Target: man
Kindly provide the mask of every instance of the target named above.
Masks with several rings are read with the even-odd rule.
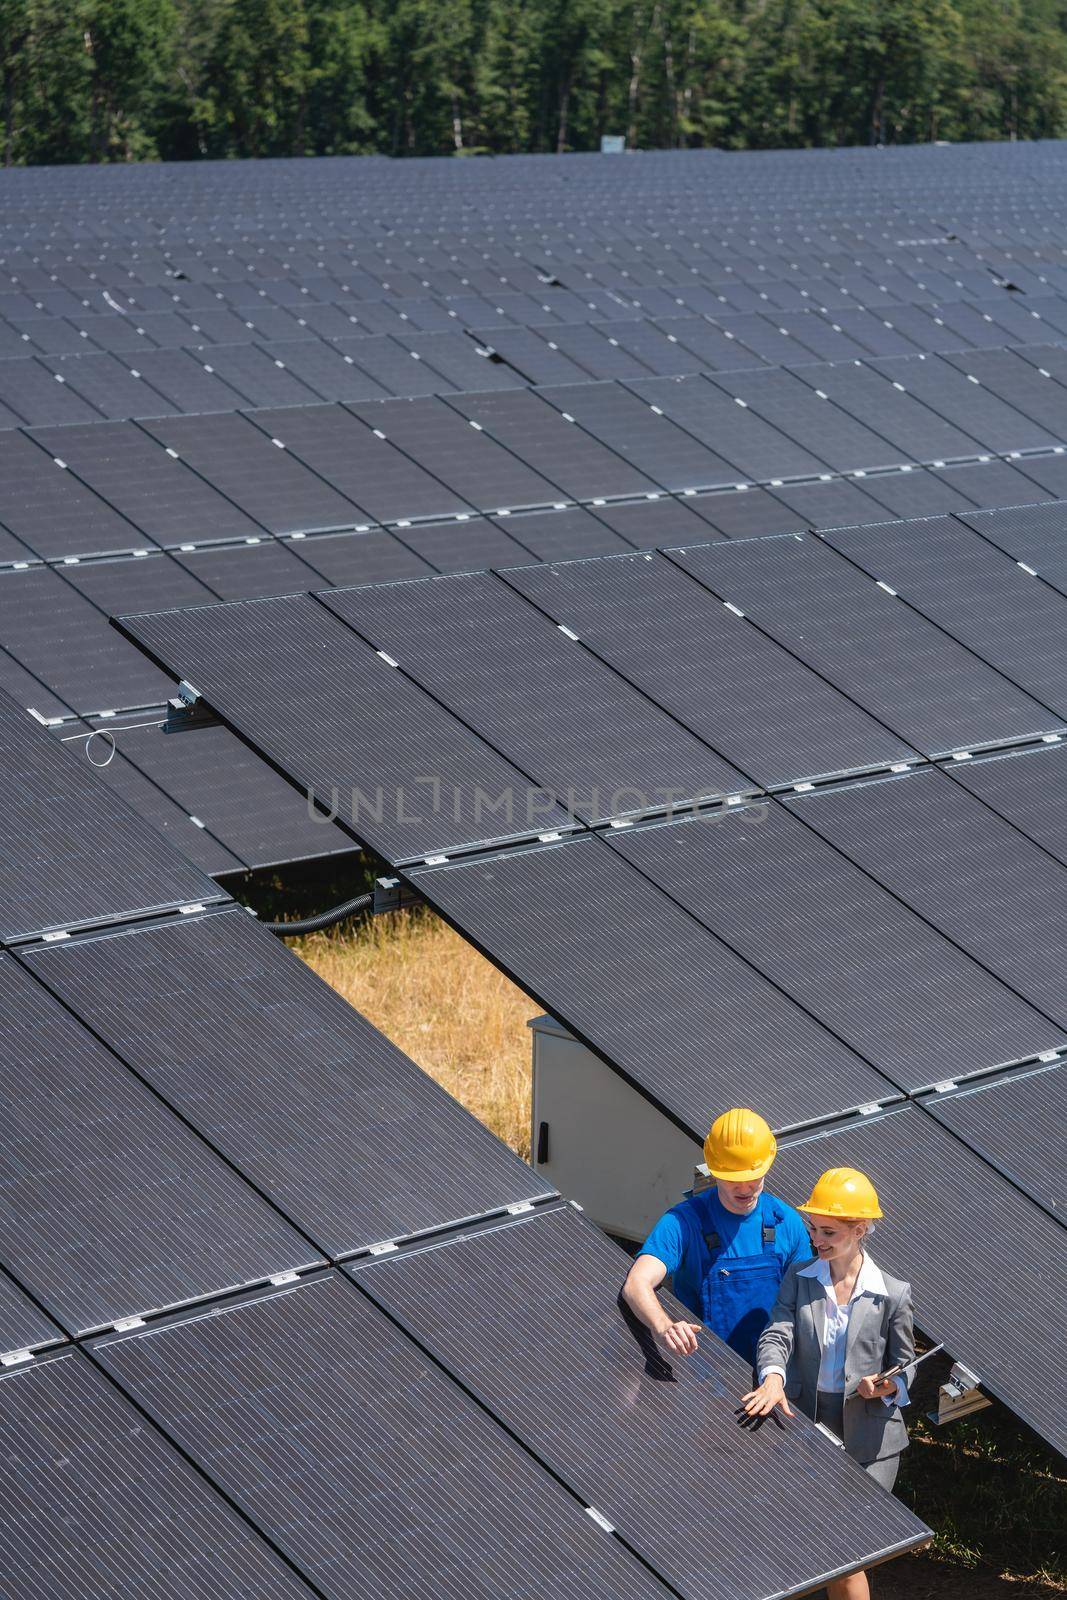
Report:
[[[627,1276],[622,1295],[635,1314],[678,1356],[694,1353],[703,1323],[747,1360],[754,1363],[757,1341],[768,1321],[783,1275],[792,1263],[810,1261],[812,1252],[808,1231],[798,1211],[764,1191],[764,1179],[776,1156],[776,1140],[767,1122],[751,1110],[735,1107],[716,1119],[704,1144],[705,1161],[716,1187],[685,1198],[658,1220]],[[673,1293],[702,1323],[672,1320],[664,1310],[655,1292],[668,1273],[673,1274]]]

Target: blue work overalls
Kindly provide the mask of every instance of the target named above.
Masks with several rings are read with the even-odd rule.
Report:
[[[775,1248],[777,1227],[786,1219],[781,1206],[773,1197],[761,1195],[756,1208],[762,1229],[762,1251],[756,1255],[728,1257],[720,1262],[723,1247],[705,1196],[693,1195],[691,1200],[697,1209],[705,1256],[701,1287],[702,1314],[705,1324],[745,1359],[754,1364],[758,1338],[769,1320],[783,1275],[783,1264]]]

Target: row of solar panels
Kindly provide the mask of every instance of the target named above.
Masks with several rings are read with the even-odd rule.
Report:
[[[785,1437],[740,1435],[733,1410],[747,1371],[717,1344],[666,1383],[614,1309],[625,1257],[571,1209],[540,1193],[536,1176],[295,958],[179,858],[6,698],[0,704],[5,766],[23,779],[6,797],[1,851],[8,894],[0,959],[0,1085],[2,1089],[0,1282],[0,1547],[11,1600],[103,1600],[111,1595],[237,1597],[468,1594],[699,1600],[802,1592],[819,1576],[920,1543],[926,1531],[805,1423]],[[754,1542],[738,1587],[736,1531],[724,1529],[721,1505],[775,1482],[781,1539]],[[838,1533],[814,1532],[811,1472],[863,1512]],[[97,930],[56,940],[54,921],[76,922],[91,900]],[[667,1496],[693,1519],[684,1553],[665,1514]],[[687,1469],[712,1444],[699,1485]]]
[[[893,1200],[888,1262],[914,1280],[922,1323],[1053,1444],[1067,1445],[1067,1409],[1048,1404],[1035,1350],[1019,1350],[1012,1310],[1023,1277],[1067,1268],[1062,1222],[1067,1032],[1061,980],[1067,947],[1067,818],[1063,783],[1067,594],[1019,565],[1008,549],[1062,556],[1067,522],[1041,507],[1027,536],[1025,513],[984,515],[676,550],[139,617],[122,626],[160,662],[187,680],[293,783],[331,801],[343,826],[392,861],[436,910],[691,1135],[703,1130],[710,1082],[721,1101],[758,1099],[777,1128],[801,1130],[785,1176],[833,1159],[878,1173]],[[973,1222],[993,1210],[1021,1241],[1008,1270],[997,1272],[1002,1245]],[[1027,741],[1030,747],[974,760],[974,747]]]

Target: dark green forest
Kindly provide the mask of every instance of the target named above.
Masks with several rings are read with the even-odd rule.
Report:
[[[592,149],[604,133],[625,135],[629,146],[749,148],[1063,136],[1067,131],[1067,0],[0,0],[5,164],[347,154],[452,155]]]

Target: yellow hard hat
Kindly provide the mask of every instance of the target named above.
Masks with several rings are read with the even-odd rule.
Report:
[[[807,1202],[797,1207],[801,1212],[850,1220],[875,1220],[883,1216],[876,1191],[870,1180],[860,1171],[846,1166],[826,1170],[817,1181]]]
[[[747,1108],[733,1108],[721,1115],[713,1124],[704,1143],[705,1162],[711,1175],[718,1179],[740,1182],[757,1179],[765,1175],[774,1161],[777,1149],[776,1140],[767,1122],[757,1114]]]

